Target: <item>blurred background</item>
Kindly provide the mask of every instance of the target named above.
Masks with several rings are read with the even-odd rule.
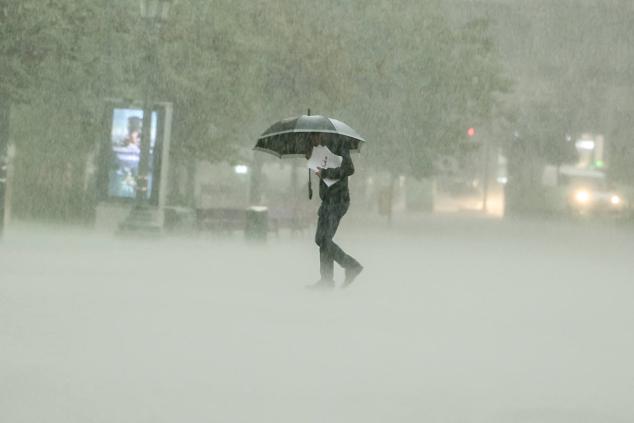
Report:
[[[143,204],[149,212],[133,221],[152,220],[151,226],[160,231],[202,227],[205,219],[254,206],[266,207],[277,224],[312,220],[314,206],[306,201],[306,170],[303,160],[281,160],[251,151],[259,134],[278,119],[308,113],[327,115],[345,121],[369,140],[360,155],[353,156],[358,173],[352,178],[353,211],[391,218],[396,213],[472,213],[499,218],[510,216],[632,218],[630,200],[634,183],[632,134],[634,122],[631,20],[634,8],[630,2],[580,0],[540,1],[491,0],[310,2],[306,1],[130,0],[4,0],[0,2],[0,155],[3,159],[0,197],[6,222],[53,222],[116,230],[130,220],[130,209]],[[144,139],[143,126],[153,126]]]

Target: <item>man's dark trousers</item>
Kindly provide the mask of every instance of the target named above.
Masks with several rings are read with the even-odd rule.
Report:
[[[319,209],[318,216],[318,220],[315,241],[320,249],[320,271],[322,280],[332,281],[334,278],[334,263],[335,261],[345,269],[351,268],[360,265],[357,261],[342,250],[333,240],[335,234],[341,219],[348,210],[348,204],[326,204],[322,203]]]

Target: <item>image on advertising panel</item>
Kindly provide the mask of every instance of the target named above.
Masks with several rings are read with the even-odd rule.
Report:
[[[111,160],[108,178],[108,196],[118,198],[135,198],[138,172],[141,154],[141,143],[143,127],[143,109],[134,109],[114,108],[112,118],[111,145]],[[150,148],[148,161],[149,167],[148,184],[146,196],[149,198],[152,188],[154,155],[156,143],[157,127],[157,113],[153,112],[151,117]]]

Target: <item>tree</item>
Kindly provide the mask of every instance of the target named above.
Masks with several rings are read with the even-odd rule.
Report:
[[[18,215],[60,219],[87,218],[93,205],[86,182],[87,156],[95,147],[106,97],[124,93],[133,84],[125,71],[134,62],[133,56],[114,56],[113,49],[119,40],[127,43],[133,35],[134,25],[122,3],[100,2],[85,0],[52,0],[46,3],[26,1],[15,7],[11,20],[14,26],[9,30],[13,47],[3,50],[14,53],[13,73],[7,72],[5,90],[16,105],[12,119],[16,124],[12,133],[17,144],[15,209]],[[24,62],[24,70],[18,66]]]
[[[452,28],[443,14],[439,4],[435,2],[423,4],[402,0],[397,8],[382,2],[375,2],[366,9],[370,30],[365,33],[359,31],[358,50],[370,53],[358,57],[357,67],[369,70],[369,77],[359,89],[361,103],[365,109],[358,112],[367,115],[365,120],[369,127],[370,138],[380,140],[372,150],[372,162],[385,164],[390,172],[418,177],[430,176],[433,172],[432,162],[441,154],[455,154],[463,139],[465,128],[490,118],[497,94],[508,90],[510,83],[503,75],[494,46],[487,32],[489,24],[486,20],[476,20],[459,29]],[[362,45],[380,47],[372,50],[363,49]],[[381,41],[389,32],[390,38]]]
[[[4,227],[6,182],[8,162],[8,147],[10,131],[10,120],[12,104],[16,102],[25,101],[25,89],[33,83],[36,66],[41,62],[51,47],[44,36],[45,26],[41,21],[32,18],[32,14],[36,9],[36,2],[32,1],[16,2],[1,0],[0,5],[0,233]]]
[[[314,38],[321,20],[326,19],[320,12],[329,9],[324,5],[316,6],[313,2],[280,0],[259,4],[246,1],[197,1],[176,4],[163,33],[162,46],[160,96],[173,102],[175,111],[172,156],[175,162],[187,168],[188,180],[193,181],[196,159],[211,162],[245,160],[240,149],[251,148],[259,132],[280,118],[305,112],[308,107],[326,114],[339,95],[344,97],[346,80],[337,76],[345,62],[337,37],[337,31],[329,31],[319,49],[314,48]]]
[[[395,173],[426,177],[434,170],[431,165],[436,155],[455,152],[467,123],[487,119],[497,91],[503,91],[505,86],[484,21],[477,21],[459,29],[452,28],[444,17],[439,2],[399,1],[396,6],[386,0],[359,1],[343,4],[334,0],[320,2],[280,0],[254,4],[246,0],[196,0],[174,3],[168,21],[162,27],[158,51],[158,65],[151,76],[157,83],[153,98],[174,103],[172,162],[183,165],[202,160],[213,162],[244,160],[241,150],[252,146],[258,134],[275,120],[311,109],[316,113],[338,117],[354,126],[370,140],[368,151],[371,165],[387,162],[387,169]],[[12,117],[19,127],[13,131],[20,143],[19,171],[25,194],[18,207],[26,213],[39,207],[37,214],[63,214],[64,207],[77,208],[86,201],[71,194],[85,175],[85,159],[95,145],[105,98],[142,98],[141,87],[146,77],[142,27],[135,9],[126,0],[53,0],[39,5],[38,14],[24,12],[24,26],[38,31],[11,29],[9,33],[37,33],[43,39],[34,38],[39,66],[31,68],[28,79],[15,70],[10,87],[30,101]],[[47,177],[34,177],[40,170],[34,163],[44,160]],[[28,47],[15,56],[26,61]],[[57,207],[43,207],[32,199],[41,197],[44,204]],[[35,0],[28,0],[22,5],[36,5]],[[63,182],[67,173],[74,182]]]

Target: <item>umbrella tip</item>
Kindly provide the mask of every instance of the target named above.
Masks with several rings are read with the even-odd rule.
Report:
[[[307,113],[308,116],[311,116],[311,110],[312,109],[308,108]]]

